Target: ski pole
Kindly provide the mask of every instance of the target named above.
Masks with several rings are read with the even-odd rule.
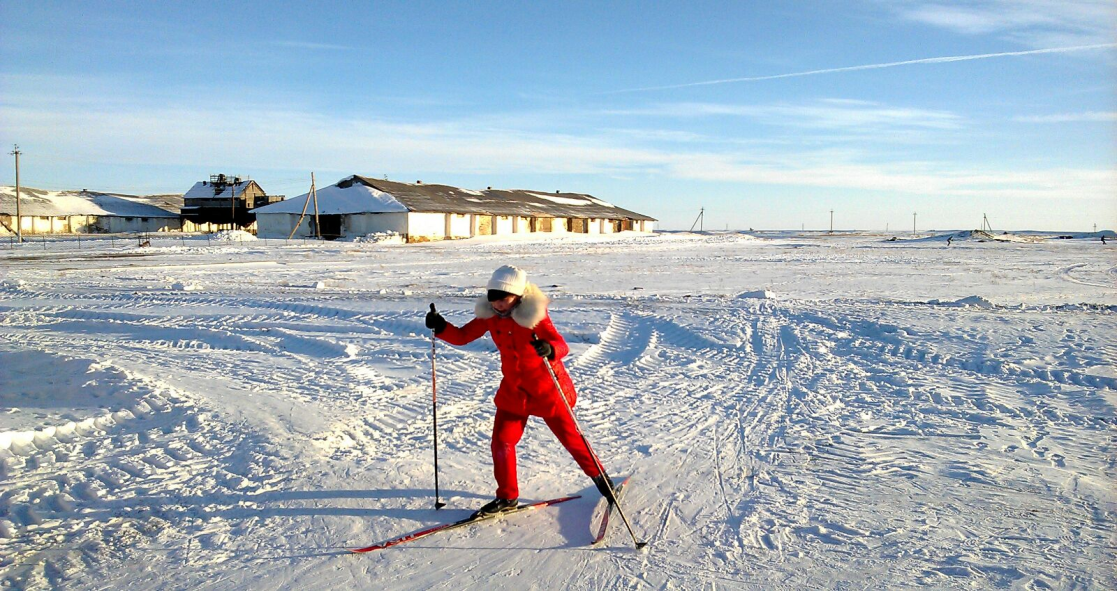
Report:
[[[440,509],[447,504],[440,501],[438,459],[438,439],[437,416],[437,395],[436,372],[436,333],[432,328],[431,335],[431,354],[432,376],[432,405],[433,427],[434,459],[434,470],[436,501],[435,506],[436,510]],[[430,303],[430,310],[432,313],[436,312],[434,303]]]
[[[604,476],[605,470],[578,422],[572,408],[566,398],[551,362],[547,357],[541,357],[542,361],[549,373],[564,405],[570,416],[578,433],[590,454],[599,473]],[[610,494],[610,500],[616,508],[622,519],[632,539],[637,550],[644,548],[648,544],[638,540],[617,498],[612,482],[606,476],[605,480]],[[533,334],[534,340],[540,340],[537,336]]]

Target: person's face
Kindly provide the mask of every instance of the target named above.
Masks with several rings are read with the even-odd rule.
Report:
[[[518,302],[521,296],[510,294],[505,297],[491,302],[493,309],[502,314],[507,314]]]

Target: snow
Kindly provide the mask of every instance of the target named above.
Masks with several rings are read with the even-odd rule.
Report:
[[[366,243],[395,244],[404,244],[405,242],[402,236],[396,232],[376,232],[352,238],[351,242]]]
[[[248,232],[241,230],[222,230],[210,235],[210,240],[221,242],[240,242],[253,241],[258,240],[256,236]]]
[[[151,203],[157,196],[145,197],[84,191],[49,191],[23,187],[20,192],[20,215],[25,216],[48,216],[52,217],[85,215],[137,217],[178,218],[178,211],[169,211]],[[14,215],[16,211],[15,186],[0,186],[0,214]]]
[[[184,199],[214,199],[218,200],[222,199],[227,200],[231,199],[236,195],[243,194],[244,190],[247,189],[251,181],[246,180],[239,183],[222,185],[222,191],[215,193],[214,190],[215,185],[206,181],[200,181],[196,183],[183,195]]]
[[[344,188],[335,184],[316,191],[318,214],[388,213],[409,211],[406,207],[390,194],[365,185],[359,182],[355,182]],[[285,213],[292,214],[300,214],[306,204],[308,193],[297,197],[254,209],[257,214]],[[315,205],[313,199],[306,210],[308,214],[313,214]]]
[[[885,235],[679,233],[522,240],[481,239],[404,245],[369,242],[205,241],[156,236],[146,249],[85,241],[81,250],[52,243],[0,248],[0,586],[19,589],[296,588],[770,589],[775,588],[1114,588],[1116,498],[1113,435],[1117,388],[1117,269],[1112,248],[1093,240],[888,242]],[[432,301],[456,325],[465,322],[492,269],[517,263],[553,298],[552,319],[572,347],[566,363],[579,390],[577,418],[613,476],[634,476],[623,502],[636,533],[651,544],[638,553],[617,519],[602,549],[587,549],[597,493],[539,419],[532,419],[517,452],[523,502],[580,493],[578,500],[361,556],[344,552],[466,515],[493,495],[488,440],[500,362],[488,337],[463,348],[437,343],[440,511],[433,509],[430,336],[422,317]]]
[[[582,198],[576,199],[541,193],[528,192],[532,196],[556,203],[566,205],[581,206],[593,204],[601,205],[611,207],[615,206],[596,199],[591,200]]]
[[[766,290],[751,290],[753,291],[748,291],[737,294],[736,299],[769,299],[774,296]]]

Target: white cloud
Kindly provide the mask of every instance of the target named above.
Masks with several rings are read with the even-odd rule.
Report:
[[[874,102],[844,99],[825,99],[806,104],[739,105],[733,104],[684,102],[676,103],[663,103],[641,108],[608,111],[608,114],[619,115],[683,118],[718,117],[740,117],[752,119],[765,124],[811,128],[832,129],[872,127],[877,130],[886,127],[956,129],[961,126],[962,118],[952,112],[889,106]]]
[[[287,47],[298,49],[321,50],[339,51],[346,50],[351,50],[356,49],[348,46],[333,44],[299,41],[275,41],[274,44],[278,46]]]
[[[696,180],[847,189],[931,196],[978,197],[1109,200],[1117,193],[1117,171],[1064,168],[1026,171],[965,169],[944,164],[934,165],[911,162],[880,164],[852,162],[824,162],[809,158],[790,157],[781,163],[757,164],[740,157],[717,154],[698,154],[676,157],[668,165],[672,176]]]
[[[1117,122],[1117,112],[1083,112],[1081,113],[1069,113],[1033,116],[1019,116],[1014,118],[1014,121],[1030,123],[1059,123],[1082,122]]]
[[[1110,170],[1068,169],[982,170],[963,162],[890,161],[851,149],[809,150],[803,144],[748,146],[727,142],[697,150],[686,142],[663,144],[632,133],[612,134],[596,131],[566,134],[502,126],[497,119],[418,122],[349,117],[289,109],[262,109],[233,104],[203,108],[170,107],[92,108],[87,105],[13,102],[0,104],[4,137],[16,137],[29,153],[38,145],[41,163],[53,154],[61,162],[135,167],[175,165],[210,170],[216,167],[243,172],[270,170],[378,174],[388,170],[456,174],[518,175],[636,175],[669,180],[744,183],[927,195],[1033,197],[1048,199],[1111,199],[1117,192],[1117,172]],[[891,108],[861,101],[831,100],[804,106],[737,107],[722,105],[662,105],[661,110],[750,116],[778,115],[816,126],[854,127],[859,124],[876,125],[955,126],[958,118],[947,113]]]
[[[1108,43],[1113,41],[1113,28],[1117,21],[1117,4],[1110,0],[970,0],[958,2],[944,2],[930,3],[915,1],[886,4],[897,9],[903,18],[968,35],[982,35],[995,34],[1031,47],[1043,47]]]

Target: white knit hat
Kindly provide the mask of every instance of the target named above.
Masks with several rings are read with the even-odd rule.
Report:
[[[487,290],[498,290],[519,296],[523,296],[527,283],[527,276],[526,272],[514,266],[506,265],[497,269],[493,274],[487,285]]]

